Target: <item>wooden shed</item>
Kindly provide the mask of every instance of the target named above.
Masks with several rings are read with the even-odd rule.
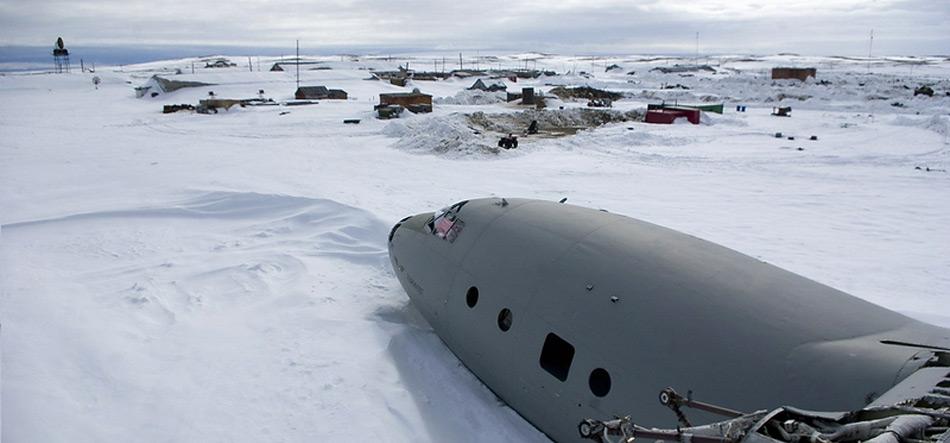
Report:
[[[802,68],[780,67],[772,68],[771,77],[773,80],[778,79],[796,79],[804,81],[809,77],[816,78],[816,68]]]
[[[327,99],[337,99],[344,100],[348,98],[348,95],[346,91],[339,89],[329,89]]]
[[[401,106],[410,111],[416,113],[424,113],[432,111],[432,95],[422,93],[415,89],[412,93],[380,93],[380,102],[379,106],[397,105]]]
[[[347,99],[348,95],[345,91],[338,89],[329,89],[324,86],[303,86],[298,88],[295,94],[295,98],[299,100],[308,99]]]

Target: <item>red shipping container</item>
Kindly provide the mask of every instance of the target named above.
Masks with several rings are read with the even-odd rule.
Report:
[[[648,110],[645,121],[648,123],[665,124],[669,124],[673,123],[675,119],[685,117],[691,124],[699,124],[700,120],[701,111],[697,109],[681,108],[667,108],[663,109]]]

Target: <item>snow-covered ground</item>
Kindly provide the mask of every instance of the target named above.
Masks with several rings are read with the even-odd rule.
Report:
[[[709,58],[713,71],[666,75],[650,69],[691,60],[643,57],[583,58],[519,54],[479,60],[483,67],[535,67],[569,74],[510,83],[508,88],[588,85],[627,93],[614,109],[633,110],[660,99],[694,103],[726,101],[725,115],[706,114],[702,125],[614,123],[566,137],[523,137],[517,151],[488,152],[498,134],[473,132],[464,114],[520,112],[516,106],[458,93],[475,80],[417,81],[405,88],[367,79],[370,69],[393,69],[410,58],[314,57],[332,70],[301,70],[301,84],[345,89],[351,99],[310,105],[236,108],[214,115],[160,113],[163,104],[195,103],[212,89],[219,98],[250,98],[260,90],[279,101],[293,98],[294,71],[267,72],[274,59],[261,59],[262,71],[248,72],[246,58],[234,57],[236,68],[206,69],[189,59],[62,75],[0,74],[0,320],[2,324],[2,436],[5,442],[198,441],[542,441],[546,438],[504,405],[460,365],[416,313],[389,268],[385,240],[390,226],[405,215],[432,210],[462,199],[489,196],[559,199],[633,216],[714,241],[914,317],[950,327],[950,60],[939,58],[848,59],[787,56]],[[371,117],[378,93],[408,91],[414,86],[438,98],[434,113],[385,122]],[[217,85],[138,99],[133,90],[154,74]],[[819,80],[771,82],[767,69],[777,65],[817,66]],[[427,69],[442,59],[415,54],[412,68]],[[771,106],[793,106],[792,118],[770,117]],[[935,97],[913,97],[913,87],[933,84]],[[551,107],[582,108],[586,102],[551,102]],[[342,124],[344,118],[361,118],[359,125]]]

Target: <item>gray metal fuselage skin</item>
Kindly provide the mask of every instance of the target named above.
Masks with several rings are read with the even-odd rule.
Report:
[[[463,223],[451,242],[433,232],[433,212],[409,217],[392,228],[389,250],[394,271],[409,297],[448,347],[486,386],[540,430],[557,441],[578,441],[577,424],[583,419],[630,415],[635,423],[647,426],[676,426],[675,415],[657,401],[658,392],[669,386],[698,399],[746,412],[785,405],[816,410],[851,410],[860,408],[923,365],[933,353],[926,349],[880,343],[885,340],[949,347],[949,330],[925,324],[716,244],[632,218],[591,209],[545,201],[495,198],[466,201],[454,213]],[[510,310],[510,328],[502,331],[501,310]],[[609,376],[608,392],[604,395],[604,370]],[[472,288],[477,288],[477,300],[472,305]],[[550,339],[552,333],[569,345]]]

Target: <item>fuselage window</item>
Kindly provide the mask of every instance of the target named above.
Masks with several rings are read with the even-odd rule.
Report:
[[[549,333],[546,338],[543,346],[539,362],[541,367],[555,377],[562,381],[567,379],[575,352],[575,347],[553,333]]]
[[[604,368],[597,368],[592,371],[589,378],[589,387],[593,394],[598,397],[604,397],[609,393],[611,386],[611,379],[609,374]]]
[[[512,312],[507,308],[503,308],[500,312],[497,319],[498,327],[503,331],[508,331],[511,327],[513,318],[512,317]]]
[[[479,292],[477,288],[473,286],[468,289],[466,296],[466,303],[469,308],[474,308],[478,302],[479,296]]]

